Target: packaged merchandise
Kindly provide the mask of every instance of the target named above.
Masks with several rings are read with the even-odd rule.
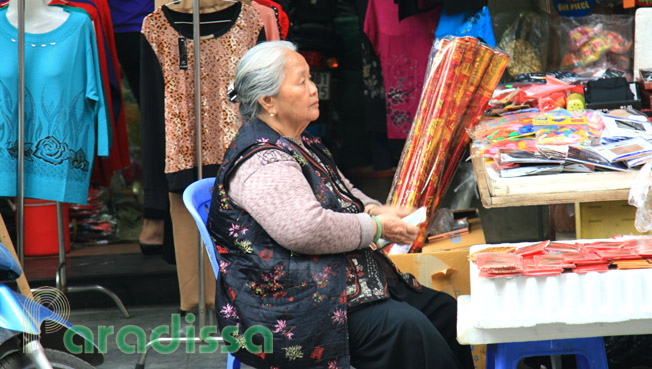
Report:
[[[601,77],[610,67],[624,71],[628,80],[632,80],[631,61],[631,55],[633,40],[633,17],[628,15],[607,15],[593,14],[579,18],[567,18],[561,17],[555,20],[554,28],[559,34],[561,47],[560,55],[562,55],[560,69],[569,70],[586,77]]]
[[[519,275],[526,277],[537,276],[550,276],[565,273],[573,273],[604,272],[610,269],[646,269],[652,267],[652,236],[627,236],[606,240],[579,240],[573,243],[554,241],[543,241],[531,243],[489,245],[470,254],[469,259],[478,266],[479,276],[489,278],[495,278]]]
[[[476,255],[475,260],[481,275],[490,276],[506,276],[520,274],[523,270],[523,259],[521,255],[510,253],[481,253]]]
[[[510,56],[510,60],[506,70],[512,78],[520,74],[525,73],[544,72],[547,68],[547,60],[549,40],[549,21],[546,16],[532,12],[522,12],[517,17],[505,31],[502,35],[497,46]]]
[[[433,216],[454,174],[462,154],[468,146],[469,139],[465,131],[475,126],[485,110],[492,93],[496,87],[508,62],[508,56],[499,50],[492,48],[472,37],[447,37],[435,41],[432,48],[423,91],[417,112],[394,177],[387,202],[393,205],[407,207],[418,207],[425,206],[428,210],[428,221]],[[420,249],[426,237],[426,221],[418,237],[410,249],[412,253]]]

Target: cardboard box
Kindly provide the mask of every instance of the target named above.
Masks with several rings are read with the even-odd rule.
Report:
[[[649,82],[637,81],[638,86],[639,84],[639,89],[641,97],[642,107],[645,108],[650,108],[652,105],[652,82]]]
[[[428,252],[440,250],[448,250],[480,244],[485,244],[486,242],[485,237],[480,218],[471,218],[469,221],[469,231],[467,234],[457,235],[451,238],[429,243],[423,247],[422,252]]]
[[[576,239],[589,239],[610,238],[617,235],[625,235],[629,234],[642,235],[635,229],[636,207],[629,205],[626,200],[620,201],[584,202],[575,204],[576,226]],[[652,234],[652,232],[648,232],[644,234]]]
[[[458,248],[454,250],[439,250],[428,252],[393,255],[389,255],[390,258],[399,269],[403,272],[412,274],[423,285],[449,294],[454,297],[464,294],[470,294],[469,264],[468,257],[470,246]]]
[[[461,295],[470,295],[470,276],[468,255],[471,245],[459,245],[463,242],[461,238],[457,243],[449,240],[437,242],[437,244],[445,242],[450,245],[455,245],[452,249],[444,250],[432,248],[432,243],[423,248],[422,253],[417,253],[397,255],[388,255],[394,263],[402,272],[413,274],[422,285],[447,293],[456,298]],[[486,361],[486,345],[471,345],[475,369],[485,369]],[[464,242],[473,242],[480,240],[484,244],[484,234],[479,220],[474,222],[476,231],[472,241],[465,238]],[[472,236],[474,232],[472,231],[467,235],[461,236]]]

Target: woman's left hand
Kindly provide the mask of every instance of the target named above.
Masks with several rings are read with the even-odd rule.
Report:
[[[381,238],[392,243],[396,243],[402,245],[412,244],[418,235],[419,229],[417,226],[410,224],[393,214],[381,214],[377,216],[377,218],[381,225]]]

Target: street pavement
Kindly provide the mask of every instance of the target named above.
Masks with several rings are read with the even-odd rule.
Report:
[[[128,308],[131,318],[124,318],[117,308],[87,309],[72,310],[69,319],[72,324],[89,328],[93,332],[95,342],[98,343],[98,328],[103,327],[113,327],[113,334],[108,335],[104,363],[98,366],[98,369],[134,369],[142,354],[137,353],[125,353],[124,346],[121,350],[116,339],[122,328],[123,333],[129,331],[129,325],[140,327],[145,334],[146,341],[149,341],[152,332],[156,327],[172,325],[172,316],[177,313],[178,306],[164,305],[162,306],[141,306]],[[222,369],[226,368],[227,355],[220,352],[210,353],[200,353],[199,348],[206,345],[197,344],[194,348],[195,353],[187,353],[186,343],[181,343],[176,351],[169,353],[160,353],[150,348],[145,363],[145,369]],[[125,340],[131,347],[135,347],[137,340],[136,334],[127,334]],[[181,318],[180,330],[183,336],[188,330],[188,324],[185,318]],[[214,320],[208,312],[207,317],[207,324],[213,323]],[[242,365],[242,369],[251,369],[250,365]],[[140,331],[132,326],[131,331],[135,332]]]

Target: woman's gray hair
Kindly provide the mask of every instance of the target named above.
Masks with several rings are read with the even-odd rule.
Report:
[[[234,89],[237,96],[237,101],[240,102],[240,111],[245,121],[251,120],[257,116],[261,110],[261,105],[257,102],[259,98],[267,96],[273,96],[277,94],[284,79],[284,69],[287,50],[296,51],[296,47],[292,42],[286,41],[271,41],[261,43],[256,45],[247,51],[240,60],[237,66],[234,83]]]

